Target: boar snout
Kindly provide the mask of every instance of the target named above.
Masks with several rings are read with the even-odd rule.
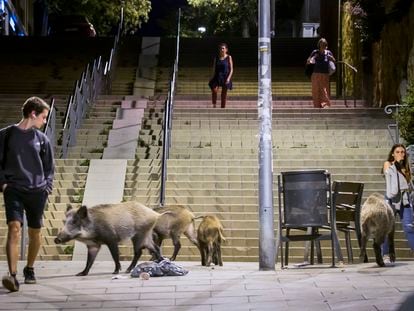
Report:
[[[66,233],[62,232],[58,233],[58,234],[54,240],[55,243],[57,244],[61,244],[69,241],[75,238],[71,236]]]

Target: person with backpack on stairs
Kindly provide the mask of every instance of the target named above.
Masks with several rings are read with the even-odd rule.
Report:
[[[233,62],[231,55],[228,54],[228,47],[226,43],[221,43],[218,47],[218,55],[214,58],[213,67],[214,74],[213,75],[209,82],[209,86],[212,92],[212,104],[214,109],[216,107],[217,95],[219,87],[223,88],[222,89],[221,94],[221,108],[225,108],[226,104],[227,95],[227,91],[232,89]]]
[[[2,285],[10,291],[15,292],[19,290],[19,283],[16,276],[19,256],[18,249],[23,219],[25,212],[28,225],[28,235],[29,239],[27,260],[27,264],[23,271],[25,284],[35,284],[36,280],[33,266],[41,245],[41,228],[43,224],[43,214],[48,196],[52,191],[54,172],[54,162],[52,146],[46,135],[39,130],[46,124],[50,107],[45,101],[38,97],[30,97],[24,103],[22,109],[23,117],[19,123],[7,127],[0,130],[0,189],[3,193],[8,231],[6,246],[9,274],[2,278]]]
[[[326,38],[321,38],[317,45],[318,49],[313,50],[307,60],[307,64],[313,64],[313,72],[311,76],[313,104],[315,108],[327,108],[331,106],[330,99],[330,83],[329,79],[330,75],[330,62],[333,63],[336,61],[332,53],[328,48],[328,44]]]

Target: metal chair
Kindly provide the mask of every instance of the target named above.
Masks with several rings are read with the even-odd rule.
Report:
[[[355,231],[358,242],[359,248],[361,244],[360,215],[361,209],[361,202],[363,193],[364,183],[350,182],[334,181],[332,187],[332,200],[336,213],[336,226],[337,230],[344,233],[347,252],[348,262],[353,263],[353,256],[351,240],[351,233]]]
[[[335,225],[332,225],[335,218],[335,207],[332,203],[331,196],[331,178],[329,173],[325,170],[312,170],[308,171],[296,171],[282,172],[278,177],[278,185],[279,221],[278,228],[277,251],[280,247],[281,266],[288,265],[289,251],[289,243],[299,241],[311,241],[311,264],[314,264],[314,243],[323,240],[330,240],[332,252],[332,266],[335,266],[335,248],[338,243]],[[322,262],[322,255],[319,246],[317,249],[318,262]],[[283,245],[285,242],[285,262],[283,258]]]

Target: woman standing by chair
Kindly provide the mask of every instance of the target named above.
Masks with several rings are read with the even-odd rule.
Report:
[[[384,162],[383,168],[383,172],[386,182],[386,199],[393,208],[396,214],[399,214],[405,235],[411,250],[414,250],[414,240],[413,213],[411,198],[412,186],[410,169],[405,146],[402,144],[395,144],[391,149],[387,161]],[[388,241],[385,241],[382,247],[383,253],[384,263],[391,263],[388,250]],[[397,201],[396,200],[399,192],[402,192]]]
[[[217,95],[219,87],[223,88],[222,89],[221,94],[221,108],[225,108],[226,105],[227,91],[232,89],[232,80],[231,80],[233,73],[233,61],[231,55],[228,54],[228,47],[226,43],[222,43],[217,47],[219,48],[218,55],[214,58],[213,69],[214,72],[212,77],[209,82],[209,86],[212,92],[212,104],[214,108],[216,107]]]
[[[314,49],[307,60],[307,64],[314,64],[313,72],[311,76],[313,104],[315,108],[324,108],[331,106],[329,95],[330,97],[330,89],[329,80],[330,74],[329,70],[330,66],[329,61],[334,62],[336,61],[332,53],[328,48],[328,44],[326,39],[322,38],[317,43],[318,49]]]

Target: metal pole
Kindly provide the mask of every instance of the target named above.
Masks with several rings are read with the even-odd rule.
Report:
[[[337,14],[338,14],[337,36],[337,58],[338,60],[342,60],[342,7],[341,0],[338,0],[338,10]],[[337,74],[336,93],[336,97],[338,100],[340,96],[343,95],[345,101],[345,96],[346,96],[345,92],[343,89],[343,82],[345,70],[345,68],[341,66],[337,66]]]
[[[270,27],[270,0],[259,0],[259,13],[258,62],[258,79],[259,83],[258,100],[259,132],[259,224],[260,228],[259,237],[259,270],[275,270],[275,249],[274,226],[273,197],[273,180],[272,135],[272,105],[271,82],[271,50]]]

